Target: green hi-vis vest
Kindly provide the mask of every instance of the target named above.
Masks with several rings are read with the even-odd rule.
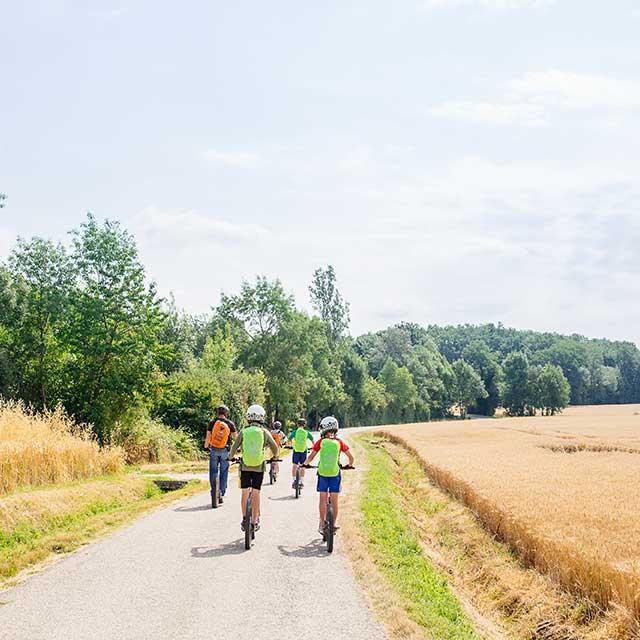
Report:
[[[244,429],[242,433],[242,460],[244,464],[249,467],[257,467],[262,465],[265,459],[264,452],[264,442],[265,440],[263,428],[256,426],[249,426]]]
[[[318,468],[318,474],[327,477],[335,477],[339,475],[340,471],[339,467],[340,443],[338,440],[330,438],[324,438],[321,443],[320,450],[320,454]]]
[[[299,453],[306,452],[307,446],[308,432],[304,429],[298,427],[295,434],[294,441],[293,445],[294,451]]]

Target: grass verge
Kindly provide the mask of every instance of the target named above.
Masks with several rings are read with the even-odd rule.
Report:
[[[130,475],[123,475],[103,479],[50,487],[46,489],[17,492],[0,499],[0,587],[6,587],[16,580],[20,573],[48,559],[53,555],[71,551],[148,510],[202,490],[202,483],[194,480],[178,491],[163,494],[151,479]]]
[[[435,640],[476,640],[480,638],[457,599],[449,588],[447,580],[435,567],[424,553],[407,514],[401,509],[398,485],[393,481],[397,471],[390,456],[383,450],[361,440],[365,448],[369,470],[363,484],[360,506],[363,516],[362,520],[369,551],[381,573],[399,595],[406,613],[414,622],[427,631],[427,636]]]

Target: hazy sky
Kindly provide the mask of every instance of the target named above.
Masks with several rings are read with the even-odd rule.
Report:
[[[261,274],[279,277],[304,307],[313,268],[332,263],[351,307],[354,334],[404,320],[426,323],[502,322],[518,327],[640,340],[640,5],[637,0],[458,0],[192,1],[134,0],[87,2],[60,0],[6,2],[0,17],[0,190],[10,196],[0,214],[0,259],[5,259],[17,235],[62,238],[91,210],[96,216],[116,218],[136,235],[144,262],[163,293],[173,290],[180,307],[202,313],[217,303],[220,291],[236,292],[242,279]]]

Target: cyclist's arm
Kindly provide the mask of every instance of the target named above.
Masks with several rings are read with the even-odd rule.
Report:
[[[205,449],[209,447],[210,443],[212,426],[211,423],[208,423],[207,428],[205,439],[204,446]]]
[[[354,457],[349,449],[348,451],[344,452],[348,459],[349,463],[350,466],[354,466]]]
[[[307,431],[307,439],[311,441],[312,444],[314,444],[314,439],[313,434],[309,431]]]
[[[235,454],[240,446],[242,441],[243,436],[243,432],[241,430],[237,435],[237,436],[233,442],[229,453],[229,457],[232,458],[236,455]]]

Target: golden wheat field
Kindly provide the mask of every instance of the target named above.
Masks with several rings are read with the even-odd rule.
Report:
[[[467,504],[493,533],[510,544],[527,563],[549,574],[564,586],[604,607],[624,606],[637,621],[640,613],[640,404],[570,408],[559,416],[430,423],[382,428],[391,438],[415,450],[433,480]]]
[[[70,481],[124,470],[124,457],[120,448],[101,448],[89,434],[81,429],[60,411],[39,414],[29,411],[19,403],[5,402],[0,404],[0,495],[12,491],[18,487]]]

